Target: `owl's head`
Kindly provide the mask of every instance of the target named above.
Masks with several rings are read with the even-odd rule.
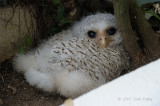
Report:
[[[90,15],[84,18],[79,22],[75,23],[72,28],[72,29],[74,36],[81,37],[91,40],[97,44],[105,48],[108,46],[113,46],[118,44],[122,42],[122,38],[121,38],[119,33],[117,29],[116,30],[115,18],[112,14],[106,13],[98,13],[94,15]]]

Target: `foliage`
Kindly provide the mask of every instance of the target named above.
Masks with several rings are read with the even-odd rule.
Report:
[[[43,6],[40,8],[45,9],[46,9],[48,13],[48,11],[53,11],[52,13],[53,15],[53,13],[56,14],[56,17],[54,17],[54,21],[52,22],[50,22],[50,26],[49,27],[47,26],[49,28],[46,28],[46,30],[42,28],[42,30],[44,30],[46,31],[43,31],[45,36],[44,38],[46,38],[52,35],[53,34],[57,33],[59,32],[71,23],[72,23],[72,19],[71,21],[70,19],[65,16],[67,16],[65,8],[62,1],[60,0],[52,0],[52,2],[49,2],[52,4],[45,4],[50,6],[46,7],[48,8],[44,7]],[[25,39],[25,41],[19,44],[18,48],[18,52],[23,54],[28,48],[32,46],[32,40],[28,35]],[[44,25],[48,25],[46,23],[50,21],[50,20],[51,19],[47,17],[45,18],[46,15],[45,14],[41,14],[45,17],[40,19],[42,19],[43,20],[38,21],[39,22],[43,21],[44,18],[45,19],[49,19]],[[7,4],[8,2],[9,1],[5,0],[6,2]],[[49,9],[48,7],[50,7]]]
[[[18,52],[22,54],[24,54],[26,49],[27,48],[31,46],[32,44],[32,40],[30,36],[27,36],[24,42],[25,43],[21,43],[18,48]]]
[[[150,17],[153,16],[159,20],[160,20],[160,19],[159,15],[154,12],[153,10],[148,10],[150,11],[144,11],[145,14],[148,14],[146,13],[150,14]]]
[[[159,8],[158,5],[160,5],[160,1],[158,0],[137,0],[137,1],[143,12],[144,13],[146,18],[150,23],[155,31],[156,31],[160,30],[160,15],[156,10],[158,7],[160,10],[160,6]],[[155,6],[156,4],[157,6]]]
[[[23,54],[25,53],[24,45],[20,44],[18,48],[18,53]]]
[[[60,4],[60,0],[53,0],[54,4],[55,5],[56,5]]]
[[[160,0],[135,0],[139,3],[137,4],[141,4],[140,5],[149,3],[158,2]]]
[[[57,13],[57,17],[59,20],[63,19],[64,11],[64,6],[61,4],[58,5]]]
[[[72,21],[64,16],[65,8],[64,7],[60,2],[60,0],[54,0],[54,2],[57,7],[57,17],[58,21],[62,23],[63,24],[71,23]]]
[[[32,40],[30,36],[27,36],[25,40],[25,45],[27,46],[31,46],[32,44]]]
[[[3,0],[4,7],[5,6],[7,5],[7,0]]]
[[[50,30],[49,34],[54,34],[59,32],[64,28],[62,27],[66,24],[68,24],[72,23],[72,20],[68,19],[70,18],[65,17],[65,13],[64,15],[65,11],[65,9],[61,2],[61,0],[53,0],[54,6],[56,6],[57,10],[56,9],[57,13],[57,18],[56,16],[57,20],[57,24],[53,25],[52,29]]]

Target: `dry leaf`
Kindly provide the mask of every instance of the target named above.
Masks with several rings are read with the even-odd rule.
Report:
[[[75,14],[77,10],[76,8],[70,12],[70,16],[73,17]]]
[[[12,90],[13,90],[13,95],[17,92],[16,88],[12,86],[9,85],[8,88]]]

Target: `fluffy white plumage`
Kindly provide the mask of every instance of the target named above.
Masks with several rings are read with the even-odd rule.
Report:
[[[55,92],[59,93],[64,96],[73,98],[78,96],[107,82],[115,78],[119,75],[122,70],[127,68],[129,64],[129,59],[127,55],[122,46],[122,39],[119,34],[115,27],[115,19],[113,15],[106,13],[96,13],[98,14],[88,16],[84,18],[79,22],[75,23],[70,29],[61,32],[52,37],[47,41],[43,42],[38,48],[25,54],[17,54],[15,58],[13,63],[17,71],[24,73],[27,82],[31,85],[41,89],[48,92]]]

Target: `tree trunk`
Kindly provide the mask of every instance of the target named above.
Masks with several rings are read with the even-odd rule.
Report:
[[[114,8],[115,15],[116,19],[116,23],[121,36],[122,36],[125,49],[126,49],[129,54],[131,58],[132,59],[136,61],[137,61],[137,58],[140,59],[139,58],[142,54],[142,52],[137,42],[138,38],[136,36],[136,32],[134,32],[131,26],[131,24],[129,16],[129,8],[127,0],[113,0]],[[138,57],[136,58],[134,57]]]
[[[154,31],[153,30],[150,24],[146,19],[144,16],[143,12],[142,12],[140,7],[138,6],[136,1],[134,0],[129,0],[130,15],[132,20],[133,20],[134,27],[140,36],[142,40],[144,46],[147,51],[147,53],[150,53],[155,51],[159,46],[158,37]]]
[[[37,27],[37,25],[35,17],[33,17],[33,13],[35,13],[35,8],[32,6],[23,6],[17,5],[16,7],[12,6],[7,6],[2,8],[1,6],[0,11],[0,63],[14,55],[21,47],[20,45],[23,44],[23,43],[27,37],[31,38],[32,42],[33,40],[39,38],[39,33]]]

